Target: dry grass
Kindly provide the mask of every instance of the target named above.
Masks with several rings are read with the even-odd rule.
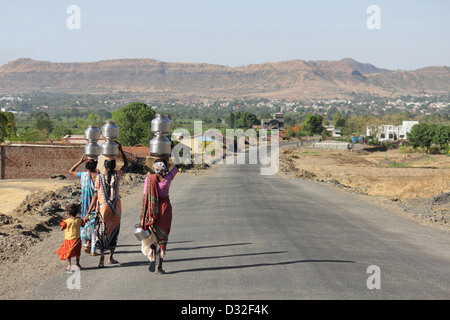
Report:
[[[289,169],[295,176],[299,172],[307,171],[316,174],[312,179],[327,180],[334,179],[361,192],[377,196],[397,196],[401,198],[429,198],[441,193],[450,191],[450,157],[439,155],[427,155],[416,153],[405,155],[396,150],[392,150],[385,152],[377,152],[371,153],[362,151],[330,150],[319,149],[313,150],[307,147],[303,147],[298,149],[290,148],[283,151],[284,164],[288,158]]]

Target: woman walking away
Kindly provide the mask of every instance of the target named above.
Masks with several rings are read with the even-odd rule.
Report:
[[[84,222],[81,218],[77,217],[79,209],[76,204],[70,204],[67,209],[68,218],[64,219],[61,223],[61,231],[65,229],[65,240],[63,244],[56,252],[60,257],[61,260],[67,260],[68,264],[65,271],[71,271],[71,258],[76,257],[76,265],[81,269],[80,261],[81,249],[81,243],[80,230],[83,225],[84,227]]]
[[[171,183],[178,171],[177,165],[169,173],[167,169],[167,161],[158,159],[154,162],[153,167],[155,174],[148,174],[144,184],[143,210],[142,210],[140,227],[146,230],[151,230],[151,235],[148,239],[143,240],[141,250],[150,260],[149,271],[154,273],[156,262],[156,253],[159,253],[158,273],[161,274],[165,273],[162,266],[167,247],[168,237],[170,232],[172,220],[172,207],[169,196],[169,189]]]
[[[121,216],[122,212],[119,190],[120,181],[128,165],[128,161],[120,144],[119,148],[124,164],[120,170],[116,171],[116,160],[113,158],[106,159],[104,162],[105,172],[98,174],[96,178],[93,198],[90,206],[88,212],[91,212],[96,207],[95,222],[96,248],[100,250],[100,255],[99,268],[104,267],[104,254],[108,249],[110,252],[108,262],[112,264],[119,263],[113,257],[120,229]],[[85,216],[85,222],[89,220],[89,216]]]
[[[94,192],[94,183],[98,173],[97,165],[98,161],[93,159],[87,159],[84,154],[80,159],[69,171],[72,175],[76,176],[81,179],[81,218],[84,219],[88,215],[92,214],[93,216],[94,212],[88,212],[92,199]],[[91,255],[96,255],[95,250],[95,241],[94,224],[94,220],[92,220],[87,223],[81,229],[81,237],[82,243],[85,248],[85,253],[91,253]],[[89,171],[81,172],[76,172],[77,167],[86,160],[87,160],[85,167]]]

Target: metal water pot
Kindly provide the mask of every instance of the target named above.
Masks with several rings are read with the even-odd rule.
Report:
[[[119,155],[119,145],[114,141],[110,141],[108,140],[101,145],[101,153],[102,155],[111,156],[115,156]]]
[[[119,128],[117,124],[113,121],[106,121],[105,125],[103,125],[102,130],[102,136],[107,140],[115,140],[119,138]]]
[[[95,126],[89,125],[87,129],[85,130],[84,135],[85,139],[89,141],[91,140],[98,141],[101,137],[101,133],[99,129]]]
[[[171,147],[172,143],[171,143],[170,139],[168,139],[166,134],[155,133],[155,135],[150,141],[149,147],[150,151],[151,154],[162,155],[167,154],[171,154]]]
[[[139,227],[137,227],[134,232],[134,234],[139,241],[141,241],[147,239],[151,235],[149,231],[147,230],[145,230]]]
[[[85,145],[84,152],[86,156],[91,157],[96,157],[100,156],[101,152],[101,148],[99,144],[95,142],[90,142]]]
[[[153,133],[158,132],[163,133],[167,133],[167,134],[171,132],[171,121],[167,116],[167,115],[156,114],[156,118],[154,118],[151,122],[151,130]]]

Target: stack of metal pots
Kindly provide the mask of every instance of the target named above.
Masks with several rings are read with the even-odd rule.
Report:
[[[119,155],[119,151],[118,147],[119,145],[115,142],[119,137],[119,128],[117,124],[113,121],[106,121],[105,125],[102,128],[102,135],[105,140],[105,141],[101,146],[101,154],[105,156],[106,157],[114,157]]]
[[[101,148],[98,142],[100,139],[101,135],[100,131],[97,127],[89,125],[87,129],[85,130],[84,135],[85,139],[89,142],[85,145],[85,155],[89,158],[93,159],[97,159],[98,157],[101,153]]]
[[[154,132],[154,137],[150,141],[149,147],[150,149],[150,153],[157,156],[164,155],[171,155],[171,144],[172,146],[171,140],[167,137],[171,130],[171,120],[167,118],[167,115],[156,114],[156,118],[154,118],[151,123],[151,130],[153,134]]]

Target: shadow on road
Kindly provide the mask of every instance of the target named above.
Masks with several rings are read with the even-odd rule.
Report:
[[[190,272],[215,271],[239,269],[263,267],[289,265],[303,263],[355,263],[355,261],[343,260],[320,260],[308,259],[306,260],[298,260],[290,261],[272,262],[238,265],[219,266],[215,267],[194,268],[182,270],[178,270],[167,272],[167,274],[174,274]],[[269,252],[260,252],[244,253],[224,255],[190,257],[178,259],[167,259],[165,263],[173,263],[190,261],[207,260],[227,258],[247,257],[251,256],[272,255],[286,253],[286,251],[271,251]],[[172,248],[167,251],[188,250],[193,250],[226,247],[247,245],[251,245],[253,243],[231,243],[229,244],[217,244],[202,246]],[[120,263],[120,267],[130,267],[148,265],[148,260]],[[140,250],[133,250],[131,251],[116,251],[116,254],[140,253]],[[171,242],[171,244],[189,243],[194,241],[186,241]],[[140,244],[134,245],[122,245],[117,247],[129,247],[140,246]]]
[[[355,263],[355,261],[343,260],[328,260],[308,259],[306,260],[298,260],[288,261],[272,262],[238,265],[233,265],[212,267],[194,268],[167,272],[167,274],[174,274],[190,272],[215,271],[239,269],[263,267],[278,266],[305,263]],[[164,263],[173,263],[190,261],[205,260],[228,258],[244,257],[266,255],[272,255],[286,253],[286,251],[272,251],[268,252],[258,252],[223,255],[189,257],[180,259],[167,259]],[[167,251],[188,250],[193,250],[226,247],[247,245],[251,245],[253,243],[231,243],[229,244],[217,244],[202,246],[181,247],[175,248],[171,248]],[[137,261],[121,263],[119,267],[131,267],[135,266],[148,265],[148,260],[144,260],[140,261]],[[137,253],[141,251],[121,251],[115,252],[120,254],[129,253]],[[194,241],[182,241],[172,242],[169,244],[182,243],[188,243]],[[128,247],[134,246],[136,245],[122,245]],[[136,246],[141,246],[137,243]]]
[[[167,262],[180,262],[189,261],[202,260],[206,260],[222,258],[239,257],[250,256],[263,255],[267,255],[284,253],[287,251],[279,251],[275,252],[270,252],[250,253],[236,254],[226,255],[214,256],[194,257],[188,257],[190,258],[168,260]]]
[[[182,259],[170,259],[164,260],[164,263],[169,264],[167,263],[180,262],[200,260],[206,260],[226,258],[240,257],[253,256],[269,254],[277,254],[284,253],[287,251],[276,251],[272,252],[260,252],[248,253],[234,254],[218,256],[193,257],[186,258]],[[133,267],[143,265],[148,265],[148,260],[143,260],[145,261],[141,261],[125,262],[120,264],[121,267]],[[181,271],[176,271],[179,272]]]
[[[279,251],[275,252],[267,252],[251,253],[233,254],[229,255],[209,256],[195,257],[191,257],[180,259],[169,259],[165,260],[165,263],[183,262],[187,261],[206,260],[225,258],[239,257],[250,256],[265,255],[269,255],[285,253],[287,251]],[[147,265],[149,261],[145,260],[147,261],[141,261],[131,262],[121,263],[120,265],[121,267],[125,267],[143,265]]]
[[[263,263],[244,265],[222,266],[216,267],[196,268],[183,270],[173,271],[168,272],[167,274],[173,274],[189,272],[213,271],[228,270],[236,269],[253,268],[257,267],[276,266],[287,265],[301,263],[355,263],[355,261],[339,260],[314,260],[308,259],[310,260],[300,260],[280,262],[267,263]]]
[[[226,247],[235,246],[246,245],[250,245],[253,243],[232,243],[230,244],[219,244],[215,245],[199,246],[192,247],[178,248],[169,248],[168,251],[185,250],[190,250],[205,249],[209,248]],[[175,242],[169,242],[169,245],[173,243]],[[187,242],[189,241],[184,241]]]
[[[242,243],[222,244],[202,246],[201,246],[177,248],[170,248],[170,245],[177,243],[185,243],[194,242],[192,241],[177,241],[173,242],[169,242],[169,247],[167,250],[168,252],[172,251],[185,250],[191,250],[206,249],[211,248],[226,247],[235,246],[246,245],[250,245],[253,243]],[[125,251],[119,250],[118,252],[116,249],[115,254],[124,254],[137,253],[141,252],[140,250],[136,250],[132,251],[129,250]],[[133,245],[121,245],[117,246],[117,248],[122,247],[141,247],[141,244],[135,244]]]

